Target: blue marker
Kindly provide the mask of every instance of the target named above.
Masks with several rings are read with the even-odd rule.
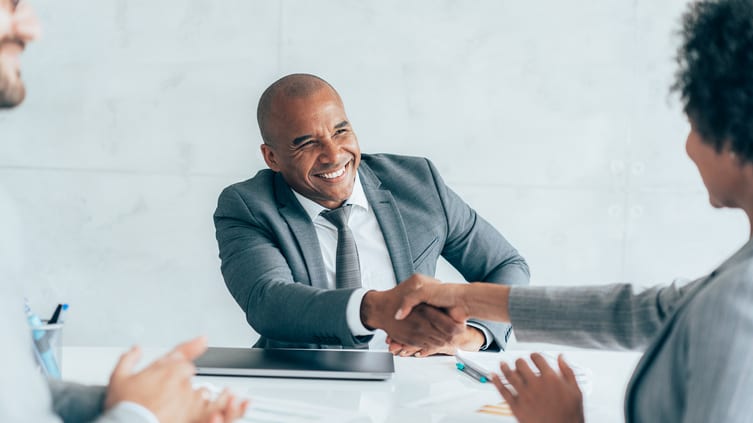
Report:
[[[25,313],[26,311],[28,321],[32,329],[32,333],[34,344],[35,354],[40,362],[41,366],[50,377],[58,379],[60,378],[60,372],[52,350],[51,351],[49,340],[45,335],[46,331],[38,328],[42,328],[43,324],[37,315],[33,313],[27,302],[25,305]]]
[[[475,379],[482,383],[486,383],[488,380],[488,378],[476,370],[464,363],[460,361],[456,363],[457,369]]]

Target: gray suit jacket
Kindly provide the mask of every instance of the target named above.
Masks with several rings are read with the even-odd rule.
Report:
[[[753,418],[753,240],[749,242],[708,276],[681,287],[676,284],[635,293],[630,285],[574,288],[515,287],[511,292],[509,307],[517,338],[526,341],[544,341],[588,347],[647,349],[634,373],[626,394],[625,410],[626,422],[750,422]]]
[[[353,337],[346,321],[346,306],[353,290],[327,290],[327,279],[317,235],[310,219],[281,175],[267,169],[259,172],[252,179],[229,186],[220,195],[214,218],[223,274],[228,289],[246,314],[248,323],[262,336],[256,347],[321,348],[333,345],[352,347],[368,342],[371,337]],[[430,275],[435,273],[438,258],[441,254],[468,279],[507,284],[527,284],[529,279],[528,265],[514,248],[491,226],[444,184],[436,169],[427,159],[392,155],[364,155],[358,170],[365,194],[379,222],[398,282],[417,272]],[[511,329],[507,324],[479,322],[494,334],[493,348],[505,347]]]

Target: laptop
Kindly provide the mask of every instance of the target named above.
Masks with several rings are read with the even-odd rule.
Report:
[[[344,350],[231,348],[210,347],[204,354],[195,360],[196,374],[212,376],[242,376],[265,377],[373,380],[387,380],[394,374],[393,356],[390,352],[378,351]]]

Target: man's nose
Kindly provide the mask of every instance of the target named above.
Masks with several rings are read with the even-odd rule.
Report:
[[[321,140],[322,149],[321,151],[320,160],[324,162],[329,163],[337,161],[340,151],[340,147],[331,137],[327,137]]]

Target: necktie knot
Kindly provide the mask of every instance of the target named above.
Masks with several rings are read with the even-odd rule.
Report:
[[[330,222],[339,230],[348,227],[349,216],[351,212],[352,208],[352,204],[346,204],[346,205],[330,210],[322,211],[320,215]]]

